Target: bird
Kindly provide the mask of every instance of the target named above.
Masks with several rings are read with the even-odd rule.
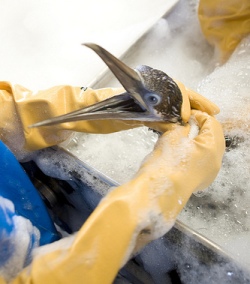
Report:
[[[67,122],[85,120],[114,119],[123,120],[154,121],[174,123],[182,123],[181,112],[181,108],[183,100],[181,91],[175,81],[164,72],[145,65],[140,65],[134,69],[132,69],[101,46],[93,43],[84,43],[83,45],[93,50],[105,63],[124,88],[125,92],[84,108],[62,115],[38,122],[30,126],[31,128],[36,127],[53,125]]]

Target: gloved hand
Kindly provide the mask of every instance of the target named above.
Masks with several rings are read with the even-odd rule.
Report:
[[[0,138],[12,151],[18,159],[22,159],[28,152],[58,144],[68,138],[72,133],[72,131],[77,131],[91,133],[110,133],[145,125],[162,132],[166,131],[169,127],[169,123],[150,122],[144,123],[137,121],[106,120],[98,121],[83,121],[73,122],[38,128],[29,128],[29,126],[36,122],[64,114],[96,103],[112,96],[122,93],[123,89],[115,89],[109,88],[105,89],[93,90],[89,88],[85,90],[78,87],[66,86],[60,86],[34,93],[27,89],[19,85],[12,85],[7,82],[0,82],[0,98],[1,106],[0,119],[1,123],[0,130]],[[217,114],[219,111],[218,107],[202,96],[188,89],[182,84],[178,82],[178,85],[181,90],[183,97],[182,111],[181,112],[183,121],[188,122],[192,108],[198,109],[206,112],[211,115]]]
[[[200,0],[199,5],[198,14],[201,28],[207,40],[218,49],[222,63],[224,63],[235,49],[242,39],[250,33],[250,0],[230,0],[232,1],[224,0]]]
[[[221,126],[214,118],[203,112],[193,110],[192,114],[200,129],[199,134],[194,138],[188,138],[190,126],[173,125],[174,130],[164,133],[159,140],[153,152],[147,158],[139,170],[134,179],[110,192],[101,202],[80,230],[71,246],[59,248],[55,251],[35,258],[31,266],[21,273],[13,283],[95,283],[112,283],[118,271],[127,261],[133,253],[152,240],[164,235],[173,225],[177,216],[188,200],[192,192],[203,189],[209,185],[216,176],[220,168],[225,145],[223,133]]]

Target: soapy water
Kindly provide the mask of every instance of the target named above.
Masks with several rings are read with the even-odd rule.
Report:
[[[148,153],[152,151],[155,143],[158,139],[158,134],[150,130],[146,127],[142,127],[135,130],[129,130],[121,132],[104,135],[78,135],[73,138],[67,146],[68,149],[75,155],[88,164],[92,166],[108,176],[118,182],[123,183],[129,180],[135,173],[139,169],[140,163]]]
[[[245,264],[250,264],[249,246],[250,232],[250,220],[248,216],[250,208],[250,161],[249,150],[250,146],[249,133],[250,116],[249,112],[250,98],[249,94],[250,84],[250,37],[245,38],[226,64],[219,66],[217,55],[213,48],[209,46],[201,33],[196,15],[196,1],[182,1],[180,5],[167,17],[160,20],[148,34],[141,39],[123,61],[131,67],[143,64],[165,71],[168,75],[181,81],[188,87],[194,89],[214,102],[220,107],[221,112],[217,117],[223,126],[225,134],[230,137],[231,144],[224,156],[222,168],[218,176],[211,186],[201,194],[193,195],[179,217],[180,220],[224,248],[240,261]],[[156,134],[145,127],[108,135],[76,135],[66,147],[78,157],[112,178],[121,183],[131,179],[145,157],[153,148],[158,138]],[[120,86],[113,80],[101,82],[102,87],[111,86]]]
[[[199,242],[195,242],[193,238],[187,235],[182,236],[171,231],[169,234],[152,242],[142,250],[142,252],[135,258],[139,263],[142,262],[145,269],[151,276],[154,284],[171,283],[190,283],[194,284],[199,283],[205,284],[232,283],[249,283],[249,276],[247,272],[241,270],[236,262],[223,259],[223,255],[214,255],[212,251],[207,252],[207,247],[202,247]]]
[[[248,215],[250,208],[250,164],[249,149],[250,145],[249,136],[249,129],[250,117],[249,113],[250,99],[249,95],[250,81],[250,37],[247,37],[240,45],[226,64],[216,69],[199,84],[198,91],[216,103],[221,108],[221,113],[217,116],[218,120],[222,123],[225,135],[231,137],[232,142],[224,156],[221,171],[214,182],[201,198],[193,196],[180,217],[181,221],[188,223],[191,227],[205,235],[211,239],[222,245],[241,261],[250,264],[249,252],[249,241],[250,219]]]

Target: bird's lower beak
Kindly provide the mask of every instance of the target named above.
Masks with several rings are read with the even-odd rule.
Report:
[[[152,121],[156,119],[156,118],[150,114],[151,113],[144,109],[145,108],[129,94],[127,92],[107,99],[90,106],[69,113],[36,123],[29,127],[34,127],[47,126],[62,123],[84,120],[106,120],[108,119],[129,120]],[[159,117],[157,120],[159,121]]]

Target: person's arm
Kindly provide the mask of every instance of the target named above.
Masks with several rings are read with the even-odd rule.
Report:
[[[194,138],[189,137],[189,127],[175,125],[172,130],[163,134],[159,140],[154,150],[147,158],[139,170],[134,179],[110,192],[100,203],[78,233],[72,245],[66,248],[63,247],[47,254],[35,258],[30,266],[25,269],[13,282],[13,284],[30,283],[35,284],[42,283],[112,283],[119,270],[133,254],[149,242],[164,235],[173,225],[177,216],[184,206],[193,192],[207,187],[215,178],[220,168],[225,146],[223,132],[220,124],[216,119],[203,112],[193,110],[192,114],[199,127],[199,134]]]
[[[123,89],[114,89],[110,88],[95,90],[88,88],[81,89],[80,87],[64,86],[58,86],[45,90],[33,92],[19,85],[13,85],[7,82],[0,82],[0,100],[1,104],[0,121],[0,139],[10,148],[17,158],[21,159],[31,151],[59,144],[69,138],[73,131],[92,133],[110,133],[145,125],[162,132],[166,131],[169,127],[169,123],[149,122],[129,121],[115,120],[81,121],[65,123],[56,125],[36,128],[29,128],[29,126],[39,121],[58,116],[93,104],[123,92]],[[182,84],[178,83],[180,89],[183,97],[182,112],[181,114],[183,121],[187,122],[190,116],[191,108],[199,109],[213,115],[219,112],[218,107],[208,100],[195,92],[188,89]]]

